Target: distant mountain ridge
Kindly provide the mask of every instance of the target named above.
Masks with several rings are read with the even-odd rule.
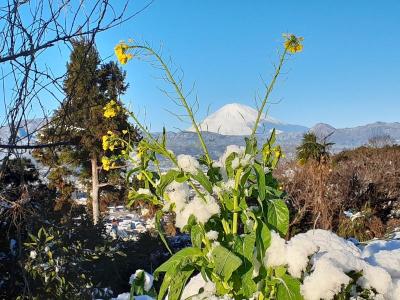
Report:
[[[311,128],[299,125],[286,124],[270,117],[262,116],[261,125],[257,131],[256,135],[260,143],[264,142],[269,136],[272,128],[277,128],[277,144],[281,145],[289,158],[294,155],[296,147],[300,144],[303,134],[309,131],[314,132],[318,137],[323,138],[329,135],[328,141],[335,143],[332,149],[335,152],[345,149],[355,148],[367,144],[369,139],[381,135],[388,135],[400,145],[400,122],[391,123],[379,122],[351,128],[336,128],[328,124],[323,123],[319,123]],[[244,145],[244,137],[250,134],[255,122],[257,111],[250,107],[237,103],[233,103],[224,106],[206,118],[200,123],[200,127],[203,132],[204,138],[209,148],[209,152],[213,158],[219,157],[224,151],[227,146],[233,144],[240,145]],[[167,146],[177,154],[183,154],[200,155],[202,151],[195,132],[190,127],[187,131],[175,132],[168,132],[167,137]],[[27,144],[27,135],[35,131],[36,127],[41,126],[45,123],[45,119],[32,119],[27,122],[27,129],[22,127],[18,131],[19,144]],[[8,144],[9,130],[6,125],[0,128],[0,143]],[[36,140],[37,132],[30,137],[30,144],[34,144]],[[156,132],[155,136],[161,134]]]
[[[322,138],[330,134],[329,141],[335,142],[335,148],[339,149],[359,147],[360,146],[368,143],[368,140],[374,137],[380,136],[387,135],[394,139],[398,143],[400,143],[400,123],[398,122],[389,123],[385,122],[376,122],[370,124],[348,128],[343,128],[337,129],[327,124],[321,123],[317,124],[310,129],[310,131],[315,133],[318,137]]]

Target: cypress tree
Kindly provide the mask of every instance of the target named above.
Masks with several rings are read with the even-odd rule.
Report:
[[[94,223],[98,223],[100,210],[99,195],[102,188],[114,186],[122,186],[120,180],[124,180],[119,169],[103,172],[100,161],[102,156],[107,155],[103,149],[101,142],[102,136],[106,135],[108,131],[119,132],[123,130],[129,130],[134,138],[139,139],[139,133],[128,122],[126,114],[121,114],[111,119],[105,119],[103,115],[103,107],[112,99],[122,106],[122,104],[118,99],[127,90],[128,86],[125,82],[125,73],[113,62],[100,65],[100,57],[94,45],[85,39],[80,39],[72,42],[73,48],[67,68],[67,72],[63,87],[66,97],[60,108],[55,111],[51,124],[41,132],[40,137],[41,142],[71,141],[71,145],[60,147],[56,150],[48,149],[36,151],[35,157],[52,169],[49,175],[50,182],[59,190],[59,200],[69,201],[72,191],[71,186],[76,186],[76,177],[90,190]]]

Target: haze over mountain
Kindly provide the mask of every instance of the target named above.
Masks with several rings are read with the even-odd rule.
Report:
[[[250,135],[256,121],[258,112],[253,108],[249,106],[237,103],[232,103],[225,105],[204,119],[200,124],[200,129],[203,131],[218,133],[224,135]],[[308,130],[307,127],[298,125],[286,124],[278,120],[268,116],[262,115],[258,127],[257,133],[265,133],[274,128],[280,133],[283,132],[304,132]],[[194,128],[192,127],[187,130],[194,132]]]

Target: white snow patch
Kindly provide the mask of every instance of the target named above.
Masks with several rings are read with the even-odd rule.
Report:
[[[343,239],[331,232],[323,230],[311,230],[305,233],[296,235],[288,243],[276,233],[272,232],[271,246],[267,249],[264,263],[268,266],[286,265],[290,274],[300,279],[310,262],[312,267],[311,274],[305,274],[304,282],[301,287],[301,291],[306,300],[332,299],[342,289],[342,285],[347,285],[351,279],[346,273],[353,271],[362,272],[362,276],[356,283],[363,288],[374,288],[383,299],[396,300],[400,299],[398,292],[400,275],[400,244],[395,241],[376,241],[365,247],[363,251],[350,242]]]
[[[190,155],[180,154],[182,155],[178,155],[177,160],[178,165],[182,170],[191,174],[195,175],[198,173],[198,169],[200,168],[199,162],[193,157]]]
[[[186,299],[190,297],[192,297],[193,298],[189,298],[194,300],[201,299],[208,299],[215,294],[216,290],[216,286],[213,282],[204,280],[204,279],[201,274],[202,273],[199,273],[190,279],[190,280],[185,287],[182,293],[181,298],[182,299]]]
[[[203,199],[196,195],[193,200],[189,201],[180,211],[176,210],[176,224],[175,224],[178,228],[182,228],[187,225],[190,216],[194,215],[197,221],[204,224],[209,220],[212,216],[220,213],[220,208],[217,202],[212,196],[208,195]]]
[[[130,294],[129,292],[125,292],[127,293],[119,294],[116,298],[112,298],[112,300],[129,300],[130,298]],[[153,300],[155,299],[151,297],[146,295],[142,295],[138,296],[135,296],[134,299],[137,300]]]
[[[139,276],[142,272],[144,275],[144,285],[143,287],[146,292],[147,292],[152,288],[153,284],[154,277],[150,274],[143,270],[139,269],[135,271],[135,273],[130,276],[129,283],[131,285],[133,283],[137,276]],[[136,296],[135,297],[136,299]]]

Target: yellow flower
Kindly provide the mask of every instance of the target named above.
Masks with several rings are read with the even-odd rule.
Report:
[[[281,149],[279,146],[274,148],[274,153],[276,157],[281,157],[282,153]]]
[[[110,144],[109,143],[109,137],[106,135],[105,134],[102,138],[102,146],[104,151],[108,150]]]
[[[101,160],[102,162],[103,169],[107,171],[110,170],[111,162],[111,161],[108,157],[104,156],[103,156]]]
[[[128,133],[128,130],[122,130],[122,132],[124,135]]]
[[[301,43],[304,39],[301,37],[297,37],[293,34],[284,34],[283,36],[285,40],[284,45],[285,48],[288,52],[293,53],[301,52],[303,48],[303,46]]]
[[[121,109],[121,107],[115,102],[117,101],[112,100],[108,103],[107,103],[103,109],[104,109],[104,116],[107,118],[112,118],[116,116],[117,114]]]
[[[118,61],[122,64],[126,64],[128,61],[128,60],[132,59],[133,55],[127,52],[130,48],[126,43],[122,42],[121,42],[114,48],[115,54],[117,57]]]

